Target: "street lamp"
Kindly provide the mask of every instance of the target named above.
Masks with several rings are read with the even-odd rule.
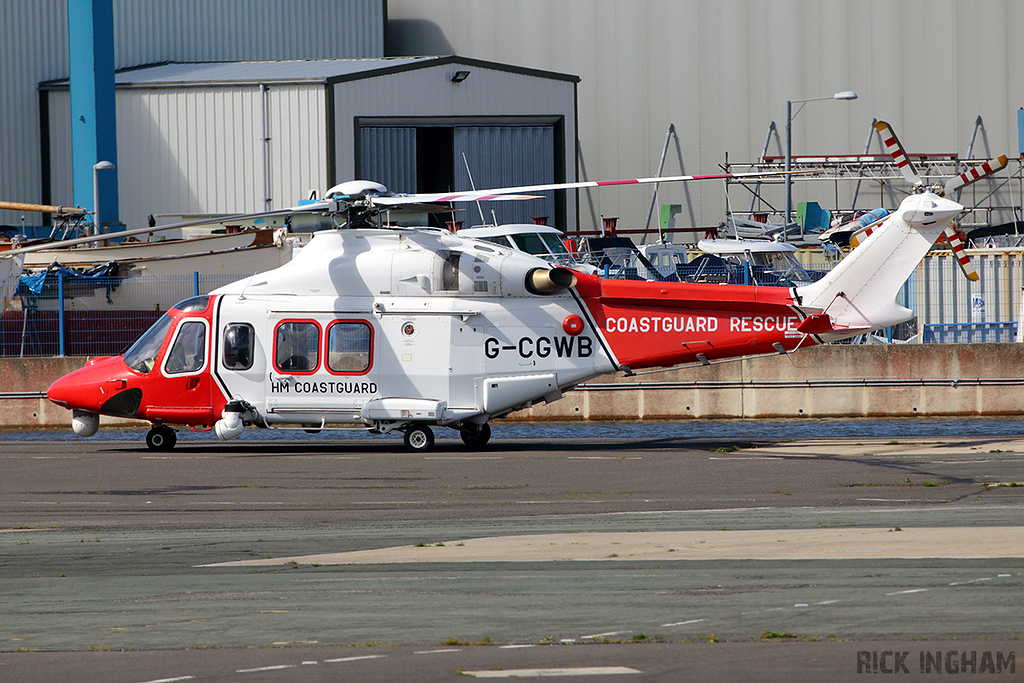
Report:
[[[783,231],[784,240],[786,235],[786,230],[791,220],[792,210],[792,198],[791,194],[792,184],[792,176],[788,173],[791,169],[792,163],[792,120],[806,102],[832,99],[837,100],[857,100],[858,94],[852,91],[843,91],[836,93],[832,96],[793,100],[786,101],[786,144],[785,167],[786,174],[785,181],[786,204],[785,209],[785,225]],[[801,104],[796,113],[792,114],[792,106],[793,102]]]
[[[104,160],[97,163],[93,166],[93,180],[94,234],[98,236],[101,232],[100,227],[99,197],[98,180],[98,172],[102,170],[113,170],[115,167],[113,163]]]

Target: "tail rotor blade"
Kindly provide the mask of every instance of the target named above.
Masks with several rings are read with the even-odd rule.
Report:
[[[944,234],[965,277],[972,281],[979,281],[979,276],[975,269],[971,260],[964,247],[963,243],[955,229],[951,225],[946,227]]]
[[[886,121],[876,121],[875,126],[878,131],[886,149],[906,180],[913,185],[923,185],[923,182],[891,127]]]
[[[862,243],[871,235],[878,226],[875,223],[854,233],[850,238],[849,242],[851,249],[858,247]]]
[[[1008,160],[1007,155],[1002,155],[997,158],[974,167],[948,180],[945,186],[945,193],[947,196],[956,191],[970,184],[997,172],[1006,167]]]

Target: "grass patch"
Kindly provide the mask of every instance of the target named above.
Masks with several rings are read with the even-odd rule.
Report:
[[[791,639],[798,638],[798,636],[787,632],[766,631],[760,635],[760,639]]]

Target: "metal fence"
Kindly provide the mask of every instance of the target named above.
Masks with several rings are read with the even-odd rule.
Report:
[[[117,355],[125,350],[170,306],[189,297],[206,293],[252,273],[213,276],[194,273],[190,276],[170,277],[137,276],[125,277],[103,277],[88,281],[65,280],[57,274],[33,292],[15,281],[0,284],[17,284],[13,300],[0,319],[0,357]],[[897,302],[915,311],[915,320],[852,342],[960,343],[1016,341],[1024,276],[1024,252],[976,251],[971,254],[980,277],[979,282],[970,282],[962,275],[954,258],[947,252],[933,252],[927,256],[901,290]],[[789,282],[763,270],[735,268],[705,269],[693,277],[696,282],[734,282],[756,286],[791,286]],[[831,266],[825,263],[803,263],[808,272],[819,276]],[[618,277],[638,277],[634,269],[622,269]]]
[[[210,291],[251,274],[223,275],[193,275],[164,277],[144,276],[102,276],[87,280],[68,278],[58,271],[32,289],[24,279],[0,283],[14,289],[13,299],[0,319],[0,357],[50,356],[100,356],[120,354],[169,308],[181,300]]]

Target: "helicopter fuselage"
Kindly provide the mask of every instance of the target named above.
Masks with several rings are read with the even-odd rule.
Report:
[[[290,263],[183,302],[171,310],[122,356],[96,360],[52,385],[50,399],[75,411],[75,430],[84,435],[94,432],[99,414],[147,419],[162,429],[167,423],[216,428],[218,436],[231,439],[248,423],[264,427],[295,426],[313,430],[339,425],[364,426],[375,432],[406,431],[419,424],[459,428],[468,442],[492,419],[543,400],[552,401],[581,382],[615,370],[674,365],[692,360],[770,352],[780,344],[791,350],[807,336],[796,329],[805,316],[794,304],[790,289],[614,281],[561,269],[522,252],[436,230],[343,229],[319,233]]]

